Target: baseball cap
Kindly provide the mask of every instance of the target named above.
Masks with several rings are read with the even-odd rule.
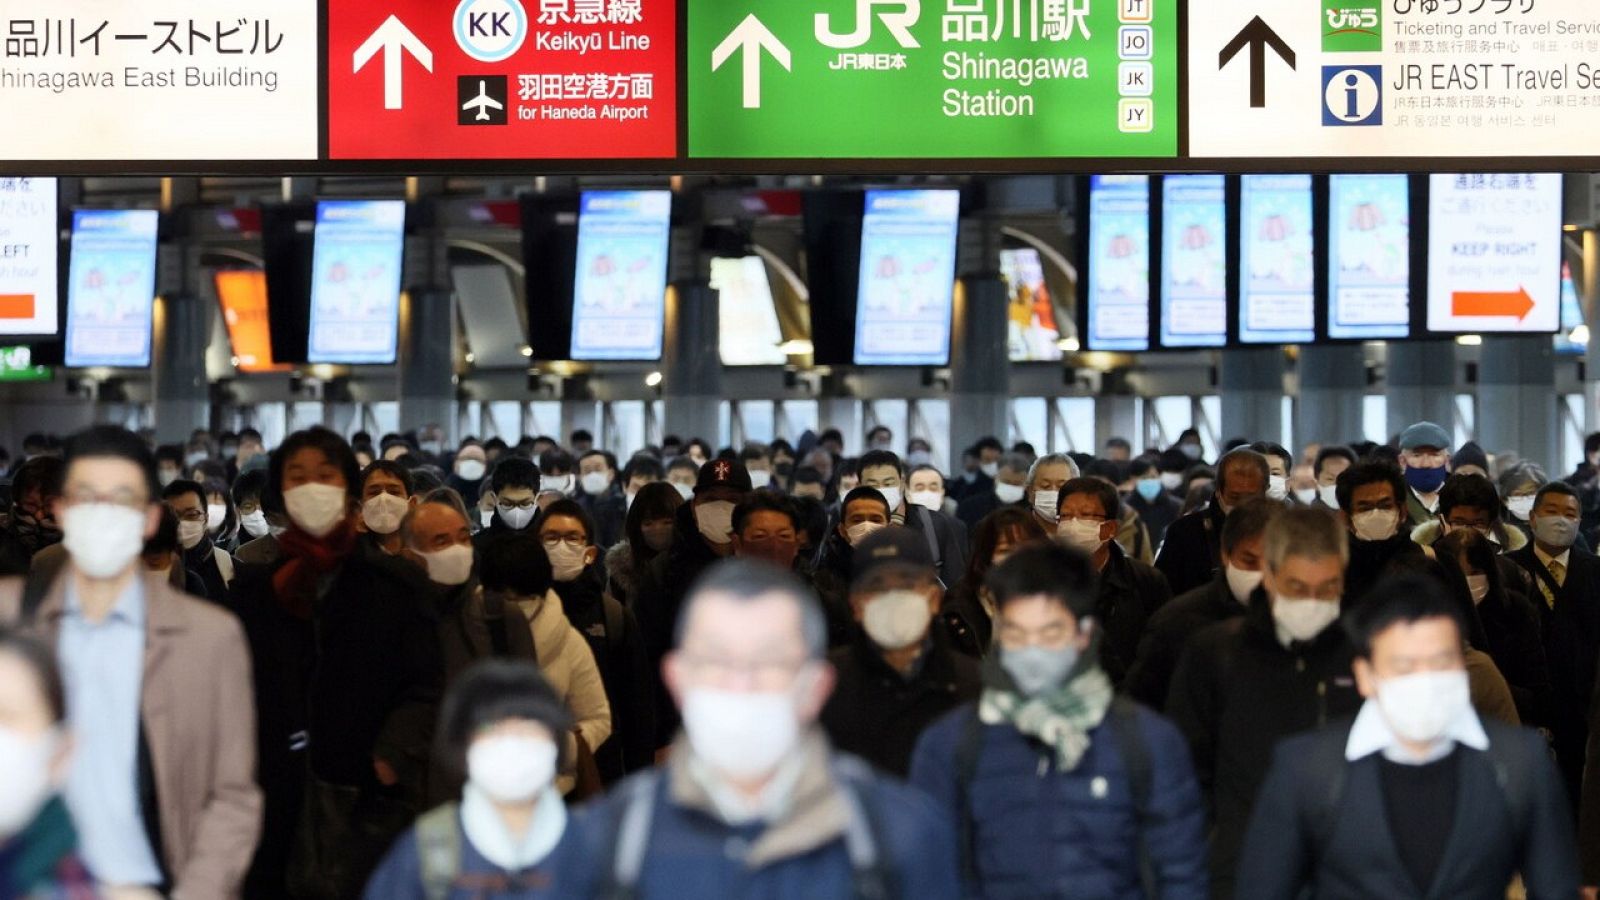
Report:
[[[718,458],[707,462],[701,466],[698,472],[695,490],[696,494],[718,488],[725,488],[740,492],[748,492],[752,490],[752,484],[748,471],[744,465],[738,461]]]
[[[924,535],[912,529],[900,526],[889,526],[871,533],[854,549],[852,557],[852,584],[858,583],[869,575],[888,567],[897,567],[911,569],[923,574],[933,574],[935,563]]]

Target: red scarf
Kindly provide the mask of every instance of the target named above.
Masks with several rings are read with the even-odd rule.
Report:
[[[355,549],[357,534],[352,520],[348,518],[323,538],[312,537],[293,525],[277,539],[285,562],[273,575],[272,580],[276,599],[287,612],[301,619],[310,619],[318,579],[342,564]]]

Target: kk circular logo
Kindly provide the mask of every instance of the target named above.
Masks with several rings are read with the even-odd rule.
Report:
[[[493,63],[504,61],[516,53],[524,43],[528,30],[527,14],[520,0],[462,0],[456,9],[454,17],[454,35],[459,46],[467,55],[480,62]]]

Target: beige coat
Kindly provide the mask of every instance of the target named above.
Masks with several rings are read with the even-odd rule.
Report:
[[[153,767],[165,865],[174,883],[170,896],[176,900],[226,900],[237,897],[260,835],[263,797],[255,781],[256,753],[254,697],[248,648],[238,621],[225,610],[175,591],[164,574],[142,571],[147,609],[141,716]],[[70,568],[57,578],[38,611],[33,628],[53,646],[64,611],[65,578],[73,576]],[[0,580],[0,622],[16,622],[20,615],[23,580]]]
[[[613,732],[611,710],[597,665],[585,638],[570,624],[557,594],[552,590],[539,600],[522,599],[517,602],[530,621],[539,666],[558,696],[562,698],[575,719],[577,729],[591,750],[597,750]],[[575,783],[575,741],[569,738],[567,748],[567,764],[557,778],[557,787],[563,793],[570,791]]]

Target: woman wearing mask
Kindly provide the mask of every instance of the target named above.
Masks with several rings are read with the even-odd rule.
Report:
[[[1529,519],[1537,492],[1549,479],[1543,469],[1533,463],[1517,463],[1506,470],[1498,477],[1497,488],[1507,513],[1502,519],[1508,527],[1515,527],[1521,531],[1524,537],[1531,541],[1532,535]]]
[[[597,664],[584,639],[567,618],[560,598],[553,589],[550,563],[541,541],[529,532],[494,534],[479,547],[480,580],[485,593],[497,593],[520,608],[529,620],[539,668],[555,694],[575,720],[574,728],[563,734],[564,761],[555,783],[564,797],[570,795],[577,783],[578,739],[589,749],[604,747],[613,730],[611,711]]]
[[[605,565],[609,592],[621,603],[628,604],[647,575],[652,561],[671,546],[677,509],[685,502],[675,487],[665,482],[654,482],[643,487],[636,494],[626,516],[624,529],[626,539],[607,551]]]
[[[447,696],[439,718],[437,755],[465,781],[460,801],[429,811],[398,841],[366,885],[366,900],[463,900],[559,898],[573,896],[574,880],[582,862],[554,776],[567,755],[560,739],[572,730],[571,717],[536,667],[520,662],[486,661],[464,674]]]
[[[61,793],[67,777],[71,748],[65,717],[65,690],[48,647],[13,631],[0,629],[0,898],[92,898],[98,896],[91,877],[76,853],[77,834]]]
[[[203,598],[219,604],[225,603],[234,575],[234,565],[232,556],[214,543],[208,532],[209,515],[206,490],[197,482],[179,479],[162,490],[163,503],[178,519],[177,535],[182,554],[182,564],[199,575],[204,586]]]
[[[651,713],[655,678],[649,666],[642,637],[633,612],[605,593],[592,522],[577,501],[563,499],[552,504],[538,522],[537,535],[550,562],[553,592],[572,627],[584,635],[604,683],[614,725],[612,738],[603,745],[591,747],[603,783],[610,786],[627,774],[652,765],[654,754],[654,719]]]
[[[478,442],[469,440],[462,445],[455,456],[451,473],[446,479],[445,485],[455,490],[462,498],[475,499],[479,497],[481,484],[488,471],[486,452]]]
[[[1030,542],[1046,540],[1048,535],[1029,510],[1007,506],[982,519],[975,532],[972,552],[965,576],[946,593],[941,613],[956,648],[974,657],[983,658],[992,642],[994,606],[984,582],[992,567],[999,564],[1017,548]]]
[[[203,484],[206,494],[207,534],[214,546],[230,554],[238,548],[241,527],[239,514],[235,508],[227,483],[219,480],[209,480]]]
[[[241,572],[234,603],[250,641],[257,699],[259,779],[265,794],[264,828],[245,896],[350,896],[357,893],[386,847],[423,807],[430,727],[436,712],[443,678],[437,619],[429,601],[433,592],[411,564],[356,552],[361,480],[351,448],[335,433],[319,428],[293,434],[271,456],[265,503],[285,510],[289,527],[279,538],[280,556],[274,564]]]

